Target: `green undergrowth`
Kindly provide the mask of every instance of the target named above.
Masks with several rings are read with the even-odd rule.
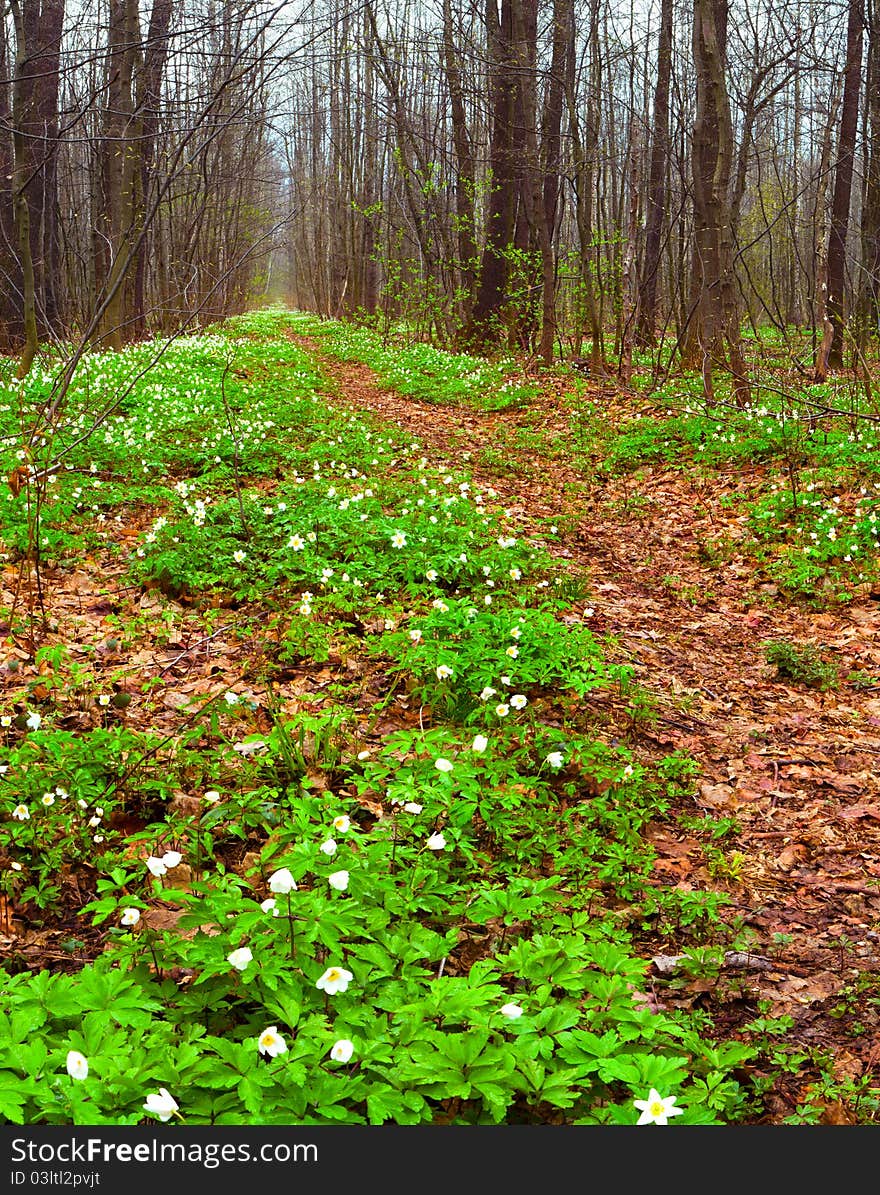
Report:
[[[551,560],[552,526],[524,535],[495,492],[462,470],[439,469],[415,441],[335,409],[316,367],[286,336],[301,317],[263,311],[177,347],[177,370],[141,382],[152,389],[83,447],[77,480],[133,481],[128,502],[139,502],[140,467],[154,512],[135,541],[118,547],[132,582],[190,602],[213,627],[219,598],[243,608],[251,654],[239,676],[206,677],[177,702],[174,734],[145,730],[130,712],[150,695],[155,677],[128,672],[127,686],[89,688],[89,672],[59,646],[46,660],[49,679],[0,716],[0,886],[33,927],[59,933],[77,961],[33,971],[26,954],[11,952],[0,975],[0,1115],[16,1123],[135,1123],[157,1117],[193,1124],[450,1123],[635,1124],[652,1088],[684,1110],[671,1124],[731,1124],[760,1115],[759,1090],[748,1074],[761,1045],[715,1033],[710,1012],[657,1002],[651,946],[674,939],[695,975],[737,940],[724,893],[691,891],[658,882],[648,827],[667,821],[694,784],[695,761],[676,754],[639,764],[623,732],[598,737],[588,699],[632,693],[630,670],[607,661],[603,643],[572,608],[573,584]],[[286,695],[284,683],[324,664],[332,683]],[[77,528],[77,507],[54,508],[58,533]],[[86,698],[97,721],[87,730],[69,727]],[[137,648],[137,627],[120,628],[123,653]]]
[[[379,382],[404,396],[438,404],[466,405],[482,410],[498,410],[525,405],[539,393],[539,387],[523,381],[516,362],[512,357],[494,361],[462,353],[453,353],[425,344],[387,340],[374,330],[338,321],[323,321],[307,315],[299,315],[292,326],[302,334],[315,338],[323,351],[338,361],[362,363],[374,371]]]
[[[228,485],[230,478],[270,478],[311,439],[329,454],[334,446],[325,437],[324,401],[317,396],[321,375],[310,358],[281,335],[256,341],[246,334],[246,323],[228,329],[177,338],[156,361],[159,349],[151,342],[84,358],[62,406],[62,417],[46,422],[62,360],[48,356],[34,367],[23,384],[15,381],[8,366],[0,372],[0,448],[6,477],[20,469],[20,479],[0,503],[0,544],[7,557],[16,558],[38,546],[44,561],[64,560],[98,544],[115,542],[114,528],[129,521],[134,511],[163,503],[175,479],[197,475],[202,486]]]
[[[603,477],[624,477],[657,468],[698,471],[705,487],[724,471],[741,470],[753,475],[759,497],[719,503],[724,510],[734,506],[746,519],[748,535],[739,542],[763,572],[789,596],[834,603],[850,601],[857,590],[876,581],[880,484],[878,477],[878,437],[872,410],[861,411],[842,384],[804,387],[801,410],[770,395],[746,408],[699,406],[684,378],[670,381],[651,394],[652,410],[612,421],[607,418],[602,403],[587,391],[580,394],[572,410],[571,460],[581,471]],[[810,417],[817,403],[847,400],[839,415]]]

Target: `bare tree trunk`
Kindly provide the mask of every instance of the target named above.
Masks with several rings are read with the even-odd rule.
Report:
[[[486,22],[489,56],[490,99],[492,114],[490,154],[491,175],[485,241],[481,262],[479,283],[467,337],[468,346],[475,349],[487,348],[497,338],[505,295],[509,264],[509,251],[514,233],[517,196],[517,174],[514,159],[514,117],[516,105],[516,67],[513,43],[515,0],[501,0],[500,15],[496,0],[486,0]]]
[[[143,224],[147,207],[155,189],[156,145],[159,128],[159,115],[163,75],[168,51],[168,39],[174,0],[153,0],[142,71],[138,77],[136,93],[136,115],[139,125],[140,144],[139,148],[137,209],[134,214],[136,228]],[[148,263],[154,239],[149,232],[143,239],[137,251],[133,289],[132,332],[143,335],[146,325],[145,289]]]
[[[35,275],[32,250],[30,207],[26,190],[31,180],[31,157],[25,131],[30,121],[32,96],[28,83],[31,47],[36,39],[38,10],[33,6],[26,9],[16,0],[10,0],[16,35],[16,52],[12,107],[14,157],[12,187],[14,217],[21,277],[22,319],[24,342],[16,372],[17,378],[24,378],[29,372],[39,345],[37,320]]]
[[[7,41],[5,21],[0,20],[0,349],[10,350],[19,342],[22,334],[20,292],[20,268],[16,246],[17,240],[15,220],[13,182],[14,168],[12,85],[14,50]]]
[[[458,267],[462,292],[460,319],[463,328],[469,325],[475,295],[477,268],[476,224],[474,206],[476,190],[475,165],[472,142],[467,122],[460,61],[453,34],[451,0],[443,0],[443,41],[444,65],[450,101],[453,140],[456,162],[455,194]]]
[[[880,332],[880,22],[876,8],[876,0],[868,0],[867,22],[868,38],[867,51],[865,165],[864,193],[862,211],[862,258],[864,274],[860,297],[860,339],[863,347],[868,337],[875,338]]]
[[[622,321],[621,342],[618,374],[623,384],[628,384],[632,375],[632,357],[638,301],[638,284],[636,264],[636,254],[639,212],[639,141],[634,117],[631,123],[629,201],[629,213],[623,260],[622,279]]]
[[[106,94],[101,151],[101,205],[99,231],[101,241],[98,278],[105,304],[104,312],[95,330],[94,343],[103,347],[122,348],[126,334],[126,319],[131,314],[126,305],[126,276],[131,263],[131,253],[137,197],[135,188],[138,147],[135,138],[133,84],[137,56],[141,42],[139,22],[138,0],[110,0]]]
[[[694,192],[694,250],[690,323],[681,354],[686,363],[702,371],[705,400],[714,403],[713,369],[728,366],[733,377],[734,394],[738,403],[747,401],[749,392],[741,350],[738,302],[733,267],[734,257],[731,221],[730,188],[733,159],[733,133],[725,70],[728,0],[695,0],[693,37],[697,87],[697,106],[692,148],[692,172]]]
[[[654,345],[656,334],[657,287],[661,260],[661,244],[666,202],[666,175],[669,159],[669,101],[672,47],[673,13],[673,0],[662,0],[660,29],[657,53],[657,78],[654,96],[651,156],[649,171],[646,230],[638,300],[638,312],[635,337],[639,344]]]
[[[860,0],[849,0],[846,53],[840,130],[834,180],[826,273],[827,282],[826,319],[830,327],[830,337],[825,334],[816,362],[816,374],[824,377],[829,369],[841,369],[843,364],[846,274],[846,251],[858,118],[864,20]]]
[[[552,365],[557,326],[556,307],[556,260],[554,244],[560,200],[561,126],[565,92],[566,57],[573,26],[573,0],[554,0],[550,69],[546,92],[542,122],[541,183],[539,230],[542,270],[542,316],[540,354],[545,363]]]
[[[598,146],[598,105],[601,80],[601,62],[599,32],[600,0],[591,0],[589,41],[591,53],[591,67],[585,119],[586,129],[582,132],[575,86],[575,37],[573,29],[568,49],[566,75],[566,95],[572,151],[572,169],[574,177],[575,212],[580,252],[581,275],[580,282],[583,312],[591,338],[590,369],[595,376],[605,372],[604,340],[596,295],[596,282],[593,271],[597,255],[594,245],[594,206],[593,197]]]

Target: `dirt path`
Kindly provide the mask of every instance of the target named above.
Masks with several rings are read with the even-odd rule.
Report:
[[[860,973],[880,971],[880,690],[858,690],[845,680],[853,669],[880,673],[880,604],[855,605],[821,614],[781,601],[742,554],[707,564],[705,546],[720,528],[733,527],[724,496],[760,480],[761,471],[716,473],[710,483],[699,483],[684,470],[648,469],[640,471],[638,503],[633,500],[631,478],[603,483],[574,471],[562,461],[510,450],[517,428],[536,426],[536,409],[481,414],[402,398],[378,385],[370,369],[323,358],[316,343],[295,338],[319,359],[344,403],[359,411],[370,411],[418,439],[433,456],[460,465],[466,452],[476,480],[494,488],[526,532],[534,519],[557,518],[563,534],[554,554],[571,570],[589,578],[589,600],[575,606],[598,636],[612,636],[611,655],[633,663],[639,682],[658,699],[654,712],[628,713],[623,702],[610,714],[630,727],[646,756],[679,749],[698,759],[702,771],[690,816],[733,817],[741,827],[726,862],[709,870],[698,841],[666,824],[655,832],[659,882],[725,891],[733,902],[726,917],[738,916],[754,936],[753,950],[773,963],[747,972],[753,999],[768,1000],[770,1014],[794,1017],[798,1039],[817,1045],[832,1045],[856,1076],[875,1065],[876,1000],[856,1002],[850,1017],[828,1016]],[[813,644],[837,664],[842,684],[830,692],[777,682],[762,645],[769,639]],[[564,399],[550,394],[536,408],[543,433],[569,434]],[[503,464],[484,467],[494,445],[500,445]],[[854,1037],[846,1027],[857,1016],[867,1031]]]

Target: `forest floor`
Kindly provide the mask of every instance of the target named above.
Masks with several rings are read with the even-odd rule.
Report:
[[[491,486],[528,535],[530,520],[554,519],[561,539],[551,550],[570,572],[587,580],[589,598],[574,609],[603,641],[610,658],[630,664],[649,697],[644,707],[606,693],[591,695],[597,722],[611,742],[622,739],[647,760],[672,750],[686,752],[701,765],[692,803],[652,830],[657,883],[726,894],[731,901],[722,915],[746,928],[747,950],[728,952],[722,973],[655,996],[684,1006],[711,1003],[718,1027],[729,1033],[761,1009],[768,1018],[792,1017],[786,1041],[833,1055],[835,1079],[868,1082],[880,1069],[880,691],[846,684],[826,692],[778,678],[762,647],[769,639],[813,646],[846,677],[855,670],[880,670],[880,596],[826,612],[786,600],[746,556],[727,551],[721,561],[706,547],[723,534],[735,543],[742,533],[724,498],[766,485],[766,469],[761,465],[714,471],[697,479],[687,468],[646,466],[633,476],[598,478],[569,464],[570,411],[564,383],[520,409],[485,413],[409,399],[381,386],[369,368],[322,357],[320,343],[294,337],[319,359],[343,403],[402,428],[439,461],[468,460],[475,482]],[[736,821],[735,848],[711,859],[675,815],[686,823],[702,815]],[[601,403],[610,422],[630,418],[644,401],[609,382],[589,384],[586,397]],[[768,1097],[772,1114],[791,1113],[815,1077],[807,1071]],[[657,977],[672,971],[681,942],[669,941],[654,956]],[[832,1097],[823,1108],[822,1123],[855,1123],[843,1102]]]
[[[633,946],[652,963],[644,998],[652,1009],[705,1010],[709,1036],[753,1041],[763,1017],[767,1081],[759,1123],[795,1123],[805,1105],[811,1110],[802,1123],[857,1124],[873,1120],[880,1067],[880,774],[880,601],[868,585],[849,605],[789,600],[744,548],[745,520],[733,499],[767,490],[768,467],[757,463],[700,471],[671,463],[617,473],[587,468],[571,450],[572,408],[586,404],[610,428],[651,410],[649,400],[610,381],[573,384],[564,373],[544,379],[540,396],[497,412],[409,399],[384,385],[366,365],[340,362],[315,337],[289,332],[290,339],[321,365],[326,399],[415,439],[435,469],[466,467],[475,487],[490,487],[524,537],[551,519],[559,531],[548,549],[581,591],[564,621],[590,628],[608,661],[631,668],[635,686],[596,688],[580,699],[582,717],[596,739],[624,747],[648,767],[674,751],[697,762],[692,790],[646,828],[654,857],[650,883],[685,894],[716,893],[726,933],[709,938],[727,948],[699,965],[701,937],[686,921],[660,931],[655,922]],[[41,578],[50,619],[41,654],[11,623],[39,606],[39,595],[23,582],[23,565],[6,562],[0,602],[11,613],[0,683],[6,710],[58,709],[57,727],[73,736],[120,722],[174,740],[191,700],[216,700],[232,733],[269,734],[274,715],[269,696],[289,715],[313,711],[342,682],[358,693],[354,711],[368,729],[356,746],[369,752],[398,729],[421,725],[421,711],[388,702],[382,658],[302,658],[278,671],[261,603],[218,600],[207,607],[157,585],[132,584],[129,565],[158,511],[134,502],[106,524],[74,567],[47,566]],[[62,866],[66,912],[40,915],[0,896],[0,941],[19,971],[74,971],[100,955],[108,940],[106,925],[89,926],[78,910],[95,895],[95,871],[86,861]],[[768,640],[815,648],[835,676],[835,686],[822,689],[782,677],[765,655]],[[107,825],[130,840],[132,861],[183,841],[172,834],[146,848],[155,809],[146,804],[114,811]],[[252,829],[216,852],[230,872],[252,876],[267,838]],[[168,809],[169,823],[201,818],[199,790],[215,784],[209,774],[182,782]],[[146,899],[143,926],[174,933],[182,912],[171,899]],[[66,644],[83,669],[58,668],[45,648]],[[120,710],[95,698],[95,685],[127,702]],[[183,865],[166,884],[187,888],[191,871]],[[269,473],[256,484],[268,499],[276,485]],[[223,695],[233,691],[243,700],[223,710]],[[383,817],[381,806],[366,803],[365,818]],[[324,785],[312,755],[307,776]],[[353,787],[337,796],[360,800]],[[859,1110],[865,1092],[872,1110]]]

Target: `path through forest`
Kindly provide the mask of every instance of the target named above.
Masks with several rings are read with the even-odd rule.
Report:
[[[419,440],[428,456],[456,465],[466,458],[476,481],[493,488],[525,532],[537,518],[558,520],[561,542],[551,549],[570,571],[587,579],[587,597],[571,610],[601,638],[610,637],[610,658],[628,662],[656,704],[634,709],[626,696],[597,695],[590,700],[609,737],[627,732],[627,741],[645,760],[680,749],[701,764],[693,804],[653,830],[658,883],[727,892],[731,899],[725,919],[737,918],[755,935],[747,955],[730,954],[728,962],[744,976],[750,1001],[766,1000],[768,1015],[793,1017],[792,1035],[806,1046],[834,1047],[840,1077],[857,1077],[877,1063],[878,1002],[851,997],[859,975],[880,970],[880,689],[859,689],[845,681],[851,671],[880,672],[880,601],[818,612],[784,601],[745,556],[734,551],[717,560],[709,546],[723,528],[735,546],[739,528],[723,498],[760,480],[761,468],[722,472],[698,481],[684,468],[643,468],[635,495],[632,477],[598,478],[574,470],[563,457],[515,447],[518,430],[540,428],[544,445],[565,447],[570,425],[564,393],[547,394],[525,409],[484,413],[404,398],[380,386],[368,368],[323,357],[316,342],[297,336],[296,341],[319,359],[340,401],[359,411],[370,411]],[[826,692],[777,680],[763,645],[768,639],[814,645],[839,668],[840,688]],[[735,818],[740,829],[724,863],[709,868],[700,844],[675,818]],[[612,409],[612,394],[595,386],[596,395]],[[855,1019],[865,1032],[852,1034]]]

